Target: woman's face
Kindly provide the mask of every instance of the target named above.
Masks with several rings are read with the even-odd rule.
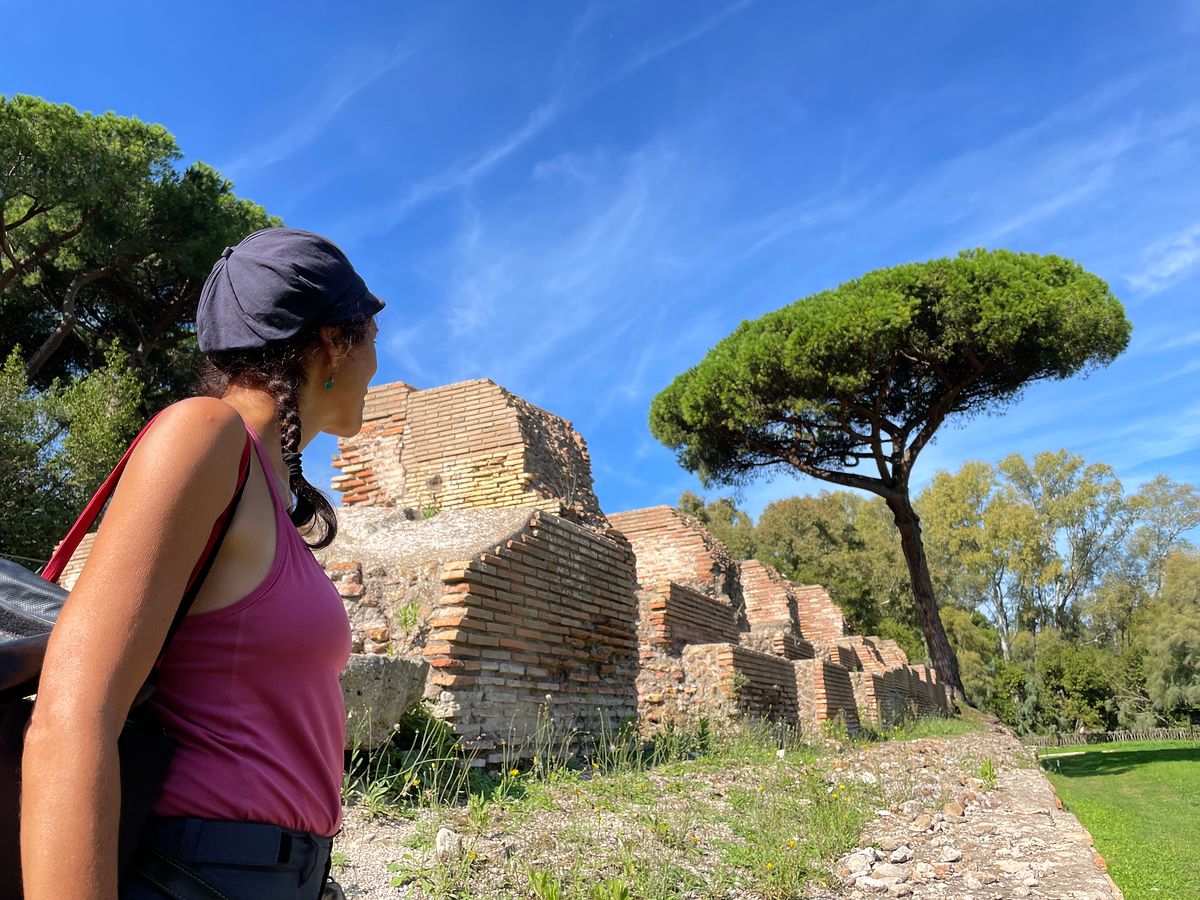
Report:
[[[327,389],[323,386],[328,378],[319,371],[314,373],[314,392],[322,407],[322,431],[344,437],[351,437],[361,431],[366,391],[378,368],[375,340],[379,330],[377,324],[372,318],[366,336],[336,358],[335,370],[332,375],[333,387]]]

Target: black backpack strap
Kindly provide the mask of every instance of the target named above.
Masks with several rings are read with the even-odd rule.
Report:
[[[133,866],[133,872],[175,900],[231,900],[231,898],[181,862],[156,848],[148,848],[139,855]]]

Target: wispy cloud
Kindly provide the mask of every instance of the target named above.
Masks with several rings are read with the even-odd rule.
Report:
[[[561,100],[552,99],[533,110],[521,126],[474,156],[413,184],[386,210],[374,216],[376,226],[387,229],[402,221],[413,210],[433,198],[458,188],[467,187],[489,172],[540,134],[556,119],[562,108]]]
[[[739,0],[704,20],[694,27],[657,44],[643,49],[618,67],[610,78],[603,80],[596,90],[603,89],[627,78],[648,65],[669,54],[704,37],[724,22],[752,5],[755,0]]]
[[[1184,278],[1200,265],[1200,223],[1196,223],[1148,247],[1143,254],[1144,267],[1126,278],[1135,290],[1145,294],[1157,293]]]
[[[1148,192],[1161,190],[1161,180],[1193,160],[1195,143],[1200,142],[1200,106],[1162,111],[1131,105],[1131,99],[1172,74],[1161,65],[1115,78],[1019,127],[928,168],[897,198],[887,222],[918,222],[925,227],[938,226],[949,235],[935,253],[950,253],[969,246],[994,246],[998,241],[1029,240],[1078,251],[1084,240],[1117,269],[1129,254],[1128,246],[1110,249],[1104,241],[1115,229],[1098,231],[1069,217],[1088,206],[1127,220]],[[1177,267],[1195,265],[1196,234],[1183,234],[1177,243],[1162,246],[1144,268],[1149,278],[1178,271]]]
[[[345,227],[351,231],[368,229],[377,233],[391,229],[408,217],[410,213],[430,200],[457,189],[468,188],[539,136],[561,116],[593,96],[627,79],[654,62],[705,36],[731,17],[751,5],[755,0],[739,0],[694,27],[643,49],[615,67],[611,74],[573,87],[568,82],[530,112],[522,124],[481,150],[477,150],[447,168],[412,183],[385,207],[360,213]],[[589,6],[573,28],[567,47],[574,46],[582,32],[596,24],[597,16],[593,7]],[[551,69],[562,72],[564,59],[560,59]]]
[[[604,390],[597,393],[592,415],[603,416],[615,406],[642,402],[687,355],[710,343],[730,316],[727,309],[700,306],[703,297],[747,259],[748,255],[770,243],[851,219],[862,204],[825,195],[735,217],[719,202],[739,173],[697,166],[687,151],[688,137],[674,134],[657,137],[630,153],[545,162],[509,206],[469,211],[448,265],[445,305],[438,312],[454,336],[452,360],[464,376],[478,370],[526,390],[580,374],[586,381],[603,373]]]
[[[400,48],[384,58],[363,66],[328,89],[314,101],[304,98],[304,113],[286,130],[272,138],[243,152],[236,158],[221,165],[220,170],[227,175],[235,178],[270,166],[293,154],[300,148],[316,139],[330,124],[344,107],[359,94],[402,63],[411,53],[407,48]]]

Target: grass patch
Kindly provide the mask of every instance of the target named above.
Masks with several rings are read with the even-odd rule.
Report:
[[[984,730],[985,726],[981,719],[976,716],[963,715],[955,717],[934,716],[921,718],[905,718],[882,730],[867,725],[863,726],[861,741],[879,741],[884,740],[907,741],[928,738],[951,738]]]
[[[1195,741],[1163,742],[1134,742],[1054,749],[1053,754],[1042,757],[1041,764],[1067,808],[1077,815],[1094,837],[1096,848],[1107,860],[1111,876],[1129,900],[1200,897],[1200,859],[1194,852],[1200,841],[1200,748]]]

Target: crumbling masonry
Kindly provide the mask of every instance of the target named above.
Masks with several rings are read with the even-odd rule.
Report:
[[[665,506],[605,516],[594,494],[586,444],[569,422],[533,406],[490,381],[478,380],[422,391],[398,383],[371,390],[361,435],[340,441],[335,486],[343,493],[342,536],[322,557],[341,589],[363,653],[427,663],[423,694],[458,734],[488,752],[530,731],[544,709],[560,724],[593,730],[637,715],[646,725],[743,715],[764,716],[807,727],[840,718],[852,732],[864,721],[883,725],[907,710],[921,714],[946,711],[946,694],[928,668],[911,666],[895,642],[847,634],[843,615],[822,587],[794,584],[760,561],[737,561],[698,521]]]
[[[486,379],[423,390],[398,382],[370,390],[361,434],[339,441],[334,487],[344,494],[338,539],[318,556],[342,596],[355,635],[354,654],[343,680],[353,738],[377,744],[412,703],[424,696],[441,719],[491,763],[553,715],[555,727],[597,731],[637,716],[650,729],[670,722],[758,715],[807,728],[840,718],[852,733],[864,723],[885,724],[904,712],[931,714],[947,710],[947,694],[928,668],[912,666],[894,641],[849,635],[841,612],[822,587],[792,583],[761,561],[739,561],[696,520],[666,506],[605,515],[594,494],[587,445],[570,423],[532,405]],[[81,551],[63,579],[72,582],[86,551]]]

